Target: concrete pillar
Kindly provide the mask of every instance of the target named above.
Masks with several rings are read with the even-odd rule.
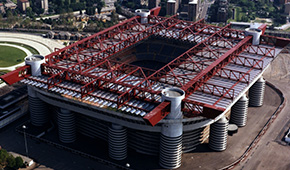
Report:
[[[222,151],[226,149],[227,141],[228,124],[228,120],[224,116],[216,122],[212,124],[211,124],[210,128],[209,145],[210,148],[216,151]]]
[[[246,95],[244,94],[234,105],[231,110],[231,115],[230,122],[237,125],[237,126],[242,127],[246,125],[248,109],[248,99]]]
[[[136,9],[135,11],[135,15],[138,16],[142,17],[141,18],[140,22],[142,23],[140,24],[144,24],[148,23],[148,17],[150,14],[150,10],[148,9]]]
[[[49,120],[49,116],[47,103],[46,103],[39,99],[36,95],[36,91],[31,86],[27,86],[28,88],[29,105],[30,117],[30,118],[32,125],[37,126],[42,126],[48,122]]]
[[[120,125],[114,124],[112,124],[112,125],[109,129],[108,144],[109,142],[109,156],[113,159],[118,160],[122,160],[126,158],[127,156],[127,129]]]
[[[76,126],[75,113],[72,112],[68,110],[62,108],[58,111],[57,112],[58,132],[59,136],[59,140],[64,143],[73,143],[76,139]]]
[[[49,120],[49,118],[47,104],[39,99],[36,94],[36,91],[30,86],[28,86],[29,106],[31,121],[31,123],[35,126],[42,126],[48,122]],[[25,59],[25,64],[31,66],[31,72],[32,76],[41,76],[41,64],[45,61],[43,56],[39,55],[30,55],[32,56],[27,56]]]
[[[260,77],[250,89],[249,92],[249,105],[252,106],[258,107],[263,105],[264,93],[265,89],[265,85],[266,81],[262,78],[264,77]]]
[[[181,121],[183,117],[183,115],[181,111],[181,104],[182,98],[183,100],[185,96],[185,92],[183,90],[176,88],[168,88],[170,89],[166,89],[162,90],[162,100],[170,101],[171,103],[170,113],[165,117],[165,120],[180,120],[180,122],[174,123],[164,123],[161,130],[160,149],[159,163],[163,168],[170,169],[174,169],[180,167],[181,163],[182,149],[182,141],[183,125]]]

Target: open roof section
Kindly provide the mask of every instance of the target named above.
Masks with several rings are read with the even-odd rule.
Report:
[[[24,82],[28,84],[67,96],[71,96],[83,102],[97,103],[101,101],[98,105],[113,108],[143,117],[154,125],[167,115],[169,103],[161,101],[160,91],[166,87],[179,87],[186,91],[183,110],[188,116],[205,116],[213,118],[225,110],[238,95],[265,69],[279,52],[289,41],[285,39],[261,35],[261,45],[255,46],[251,45],[252,36],[245,36],[243,31],[231,29],[230,25],[220,27],[204,24],[202,20],[195,22],[181,21],[174,16],[167,18],[150,15],[147,24],[140,24],[138,16],[132,18],[67,47],[56,51],[46,57],[46,62],[43,66],[42,73],[43,77],[29,77],[29,67],[20,68],[22,78],[17,79],[27,78]],[[196,45],[157,71],[143,68],[128,64],[110,60],[109,57],[145,39],[152,35],[186,41],[194,42]],[[2,76],[4,80],[8,77]],[[10,74],[15,76],[18,74]]]

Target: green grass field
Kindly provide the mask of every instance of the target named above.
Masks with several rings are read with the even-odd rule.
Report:
[[[0,40],[0,46],[1,44],[1,43],[6,44],[11,44],[20,46],[25,48],[31,52],[33,54],[39,54],[39,52],[37,50],[30,46],[24,44],[12,42],[1,42]]]
[[[4,46],[0,44],[0,67],[5,67],[12,66],[16,64],[20,63],[24,61],[24,57],[26,57],[26,53],[23,51],[17,48],[6,46]]]

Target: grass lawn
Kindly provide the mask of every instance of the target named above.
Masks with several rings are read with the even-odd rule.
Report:
[[[0,44],[0,67],[5,67],[12,66],[16,64],[20,63],[24,61],[24,57],[26,57],[26,53],[23,51],[17,48],[6,46],[1,46]]]
[[[24,44],[12,42],[4,42],[0,41],[0,46],[1,44],[2,43],[7,44],[11,44],[20,46],[25,48],[31,52],[33,54],[39,54],[39,52],[37,50],[30,46]]]

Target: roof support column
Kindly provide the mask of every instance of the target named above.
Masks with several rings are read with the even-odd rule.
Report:
[[[249,101],[245,93],[234,105],[231,110],[231,113],[230,122],[237,125],[237,126],[242,127],[246,125],[248,109],[248,101]]]
[[[113,159],[118,160],[122,160],[126,158],[127,156],[127,129],[120,125],[114,124],[113,123],[111,127],[109,127],[108,139],[109,149],[109,156]]]
[[[27,86],[28,90],[29,105],[30,117],[31,124],[35,126],[42,126],[46,124],[49,120],[48,105],[48,104],[44,102],[37,97],[37,92],[31,86]]]
[[[174,123],[164,123],[162,126],[160,142],[160,147],[159,164],[164,168],[169,169],[173,169],[177,168],[181,166],[182,145],[182,141],[183,125],[181,121],[180,122]],[[183,90],[176,88],[169,88],[171,89],[166,89],[162,90],[162,99],[166,101],[170,101],[170,113],[166,116],[165,120],[182,120],[183,115],[181,111],[181,103],[185,96],[185,92]]]
[[[227,144],[228,126],[228,121],[224,115],[222,118],[221,118],[216,122],[210,125],[210,130],[209,143],[209,147],[214,150],[217,151],[224,151],[226,148]]]
[[[58,130],[59,136],[59,140],[64,143],[73,143],[76,139],[76,124],[75,113],[65,109],[61,108],[59,109],[61,110],[57,111]]]
[[[266,82],[263,78],[262,76],[261,76],[250,89],[249,92],[249,105],[251,106],[258,107],[263,105],[264,94],[265,88],[265,82]]]

